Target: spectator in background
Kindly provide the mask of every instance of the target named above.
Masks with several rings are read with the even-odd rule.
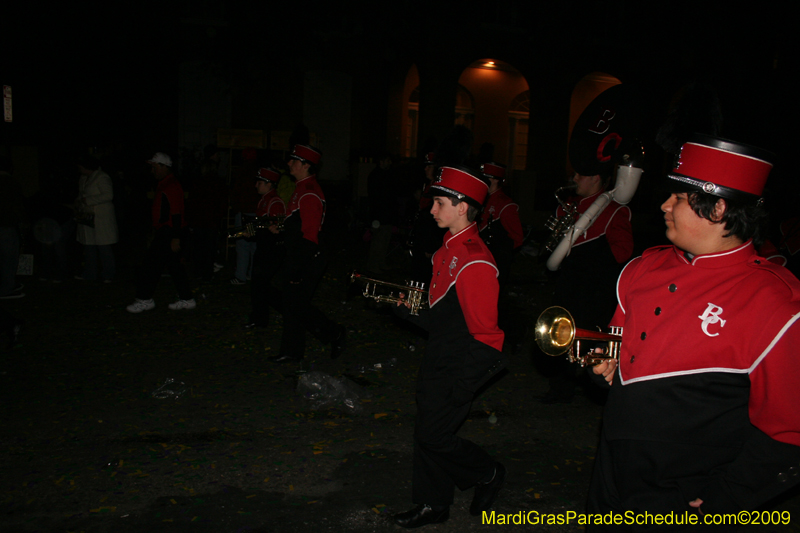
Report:
[[[113,201],[113,186],[110,178],[100,167],[99,160],[87,154],[77,163],[80,175],[78,196],[75,201],[75,209],[78,222],[77,231],[77,240],[84,246],[84,268],[81,275],[76,276],[76,280],[93,281],[98,279],[98,258],[101,265],[100,278],[105,283],[109,283],[115,278],[115,261],[112,247],[118,240],[117,224]]]
[[[393,228],[398,222],[397,187],[395,180],[395,175],[392,168],[393,164],[392,156],[388,153],[381,156],[375,168],[368,177],[369,218],[371,222],[371,237],[367,268],[377,274],[383,273],[387,268],[386,262]]]
[[[77,194],[77,184],[71,179],[71,175],[65,179],[65,172],[57,171],[40,177],[40,190],[27,202],[31,209],[30,218],[35,221],[32,233],[39,244],[39,257],[36,261],[39,274],[39,280],[59,283],[72,276],[71,268],[68,258],[68,247],[75,242],[76,224],[71,206],[65,203],[65,198],[75,198]]]
[[[227,188],[223,179],[218,172],[218,151],[213,147],[206,147],[206,157],[203,163],[200,176],[189,193],[186,207],[187,221],[192,237],[192,262],[195,276],[202,281],[210,281],[214,273],[214,263],[217,258],[219,246],[221,240],[220,229],[225,222],[227,203]]]
[[[249,221],[255,218],[256,208],[262,196],[253,188],[253,176],[258,172],[257,151],[253,148],[247,148],[242,151],[242,163],[240,167],[234,170],[231,187],[230,200],[230,206],[235,215],[235,227],[241,227]],[[255,239],[239,238],[236,242],[236,267],[235,274],[229,282],[234,285],[243,285],[251,278],[253,257],[257,246]]]
[[[23,285],[16,283],[16,274],[19,262],[20,242],[20,226],[25,220],[24,199],[19,185],[13,176],[13,166],[10,158],[3,155],[0,159],[0,299],[17,299],[26,296],[22,293]]]
[[[172,160],[168,155],[158,152],[148,162],[151,166],[151,172],[157,181],[157,185],[152,206],[152,221],[155,234],[143,262],[137,283],[135,302],[127,307],[128,312],[137,313],[153,309],[155,305],[153,296],[165,265],[167,266],[178,291],[179,300],[167,306],[172,310],[194,309],[196,306],[185,270],[180,260],[181,244],[181,231],[186,225],[184,213],[184,196],[182,187],[172,171]]]

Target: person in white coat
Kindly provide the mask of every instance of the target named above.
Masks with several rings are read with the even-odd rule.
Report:
[[[111,179],[100,167],[98,160],[90,156],[84,156],[77,165],[81,175],[79,182],[79,193],[75,203],[77,226],[77,241],[84,246],[84,264],[83,273],[75,278],[92,282],[98,279],[98,262],[101,266],[99,278],[105,283],[111,282],[115,276],[115,261],[112,247],[118,240],[118,231],[113,199],[113,189]]]

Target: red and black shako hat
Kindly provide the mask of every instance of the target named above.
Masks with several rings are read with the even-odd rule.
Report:
[[[427,193],[425,197],[446,196],[462,200],[479,209],[483,206],[488,194],[488,183],[472,170],[462,166],[443,166]]]
[[[262,181],[271,182],[274,186],[280,181],[281,175],[277,170],[272,167],[263,167],[258,170],[256,177],[256,181]]]
[[[718,197],[760,204],[765,183],[773,165],[770,161],[776,157],[771,152],[748,145],[706,135],[696,135],[682,145],[677,165],[667,176],[671,192],[691,192],[702,191]]]
[[[481,165],[480,169],[482,174],[487,178],[496,179],[500,181],[504,180],[506,176],[506,166],[502,164],[494,162],[488,162]]]
[[[320,150],[309,145],[296,144],[293,148],[289,156],[290,158],[299,160],[302,162],[314,165],[319,165],[321,160],[322,155]]]

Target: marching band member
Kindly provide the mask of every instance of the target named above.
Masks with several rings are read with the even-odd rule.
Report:
[[[505,283],[508,279],[513,253],[522,245],[524,236],[519,215],[519,207],[502,189],[506,174],[506,166],[498,163],[490,162],[481,165],[481,171],[484,177],[489,180],[489,195],[484,207],[480,225],[481,238],[485,241],[496,261],[499,271],[499,278],[501,283]]]
[[[631,257],[634,247],[630,208],[611,201],[585,233],[577,239],[561,266],[561,271],[556,281],[554,301],[570,310],[577,323],[589,328],[606,325],[610,316],[608,310],[614,301],[614,282],[623,266]],[[612,168],[598,166],[585,168],[579,167],[572,180],[576,187],[574,193],[566,202],[577,207],[578,217],[586,211],[608,187]],[[576,383],[574,366],[562,357],[549,361],[549,389],[541,401],[546,404],[561,403],[571,403],[574,396]],[[564,207],[559,206],[555,215],[560,218],[566,214]]]
[[[800,410],[800,393],[795,372],[797,347],[800,342],[800,283],[789,271],[757,255],[755,246],[764,237],[762,224],[766,216],[759,199],[772,166],[769,153],[749,146],[713,137],[700,136],[682,146],[679,162],[666,181],[672,194],[662,205],[667,237],[672,244],[648,249],[625,267],[617,283],[618,307],[610,325],[624,327],[619,365],[610,360],[593,368],[595,374],[604,376],[610,387],[588,503],[588,513],[636,511],[654,513],[735,513],[756,508],[800,482]]]
[[[252,310],[249,323],[245,324],[246,329],[266,327],[269,319],[269,306],[281,308],[279,292],[272,288],[271,282],[275,275],[283,266],[285,251],[283,240],[274,226],[257,231],[255,237],[257,245],[253,259],[251,292]],[[286,209],[284,202],[277,193],[277,188],[281,175],[275,168],[260,168],[256,176],[256,191],[262,195],[256,209],[256,216],[260,218],[281,217],[285,215]]]
[[[420,194],[418,210],[412,223],[411,234],[409,241],[411,256],[411,269],[410,278],[417,281],[427,280],[431,274],[431,259],[438,247],[444,233],[430,216],[432,201],[428,194],[438,168],[434,161],[435,157],[435,152],[429,152],[425,155],[424,166],[425,183]]]
[[[554,301],[568,309],[580,327],[591,329],[608,324],[615,299],[614,284],[623,265],[631,258],[634,246],[630,209],[614,200],[610,201],[584,233],[578,236],[560,263],[560,272],[555,282]],[[575,172],[573,177],[574,195],[557,208],[556,215],[559,219],[565,216],[564,204],[573,205],[576,211],[575,222],[595,204],[608,189],[617,164],[634,148],[639,152],[635,138],[637,112],[633,109],[635,100],[633,88],[620,83],[598,94],[581,114],[573,126],[568,148],[569,160]],[[564,357],[548,361],[549,390],[540,401],[545,404],[572,403],[577,382],[575,368]],[[550,270],[552,256],[547,262]]]
[[[303,360],[305,347],[305,330],[309,331],[322,342],[331,344],[331,358],[336,359],[344,349],[346,329],[329,319],[311,303],[313,295],[324,273],[326,262],[319,240],[325,214],[325,197],[316,179],[316,172],[321,160],[321,152],[314,147],[298,144],[293,148],[288,165],[291,174],[296,180],[296,187],[286,210],[284,238],[286,253],[285,271],[288,278],[283,290],[284,322],[280,353],[269,360],[280,363]]]
[[[475,220],[488,192],[488,186],[479,176],[465,169],[444,166],[438,181],[433,183],[428,193],[433,199],[431,214],[439,227],[447,230],[441,248],[433,255],[433,273],[429,291],[429,309],[420,310],[419,316],[412,316],[407,306],[398,305],[396,313],[429,331],[429,342],[418,376],[416,393],[417,413],[415,423],[412,498],[417,507],[394,516],[395,524],[409,528],[447,521],[456,485],[462,490],[476,487],[470,511],[475,516],[491,507],[504,483],[507,470],[477,445],[455,434],[468,415],[475,392],[506,365],[502,350],[504,334],[497,326],[498,281],[497,268],[490,252],[480,238]]]

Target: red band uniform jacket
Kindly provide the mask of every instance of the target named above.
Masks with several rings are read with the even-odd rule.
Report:
[[[687,502],[701,497],[704,513],[751,510],[800,481],[800,382],[797,377],[797,351],[800,344],[800,282],[785,269],[757,256],[750,240],[734,250],[689,258],[675,246],[653,247],[627,265],[619,277],[617,288],[619,306],[611,324],[624,327],[619,370],[609,394],[603,424],[603,442],[611,450],[615,483],[623,508],[639,507],[654,512],[688,509]],[[649,477],[645,485],[637,489],[636,480]]]
[[[272,217],[285,215],[286,207],[282,199],[278,195],[276,190],[272,189],[269,193],[263,195],[258,204],[256,212],[256,216],[261,217],[265,216],[268,217]]]
[[[497,303],[499,291],[496,263],[478,234],[478,227],[474,223],[455,235],[446,232],[442,247],[433,255],[433,275],[429,290],[429,309],[422,309],[418,317],[411,316],[403,305],[398,308],[400,314],[429,331],[429,340],[420,372],[420,379],[453,378],[455,387],[453,393],[456,403],[471,400],[472,394],[505,366],[506,361],[502,353],[504,334],[497,325]]]
[[[314,174],[297,182],[293,193],[286,209],[286,218],[284,224],[284,240],[286,247],[286,271],[290,277],[302,277],[302,273],[310,262],[319,251],[319,236],[324,221],[325,211],[325,197]]]
[[[262,197],[257,205],[256,214],[257,217],[271,217],[284,216],[286,213],[286,207],[283,201],[277,193],[276,189],[273,189]],[[256,241],[260,244],[268,245],[277,243],[280,237],[272,233],[266,228],[257,231],[256,236]]]
[[[484,207],[481,223],[479,227],[483,239],[483,233],[491,223],[491,229],[494,237],[495,232],[499,233],[502,238],[510,240],[512,249],[517,249],[522,245],[524,238],[523,230],[519,216],[519,207],[501,188],[490,195]]]
[[[521,246],[524,238],[517,205],[500,188],[489,196],[483,210],[479,227],[481,236],[494,257],[499,270],[501,283],[507,281],[510,271],[514,251]]]

